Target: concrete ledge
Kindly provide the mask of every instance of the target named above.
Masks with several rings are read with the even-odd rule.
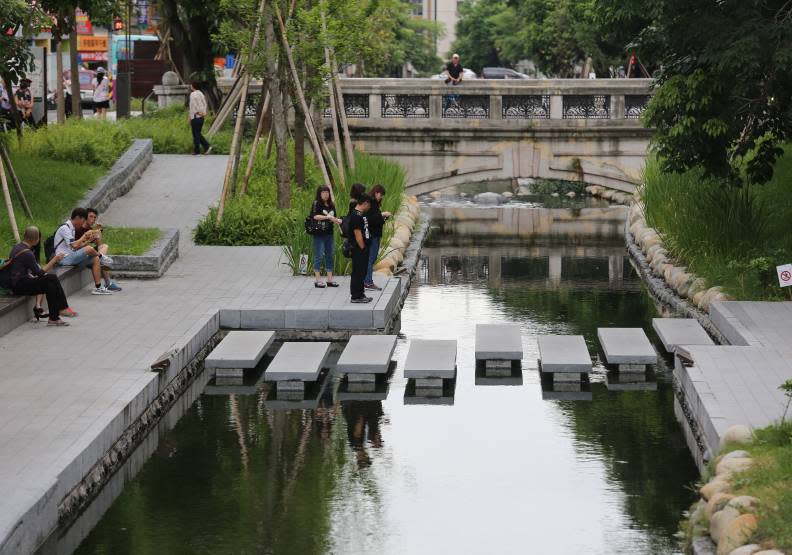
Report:
[[[112,271],[114,276],[128,278],[157,278],[163,275],[178,256],[179,236],[179,229],[172,228],[162,230],[162,236],[150,249],[147,253],[141,256],[121,255],[115,255],[111,253],[114,263]]]
[[[153,155],[153,141],[149,139],[135,139],[130,147],[119,158],[104,177],[100,178],[94,187],[88,191],[77,206],[92,207],[101,212],[107,209],[112,201],[128,192],[134,186],[138,179],[151,162]]]

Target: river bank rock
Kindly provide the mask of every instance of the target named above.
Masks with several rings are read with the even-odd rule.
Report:
[[[750,427],[743,425],[734,425],[727,429],[720,441],[720,448],[723,449],[727,443],[744,444],[749,444],[753,439],[753,433]]]
[[[758,527],[758,520],[755,515],[749,513],[740,515],[736,518],[728,522],[719,537],[717,555],[728,555],[735,549],[744,545],[753,535]],[[728,507],[717,514],[722,514],[727,510],[735,510]]]
[[[489,205],[499,205],[507,202],[507,199],[501,195],[497,193],[491,192],[478,193],[474,198],[474,202],[478,204]]]
[[[732,494],[724,492],[720,492],[713,495],[706,504],[704,510],[704,516],[709,520],[711,520],[713,515],[727,506],[734,497]]]
[[[727,492],[731,486],[728,480],[724,476],[719,476],[702,486],[699,491],[702,497],[705,501],[709,501],[716,493]]]
[[[749,545],[744,545],[736,549],[729,553],[729,555],[752,555],[760,551],[761,551],[761,547],[756,544],[747,544]]]
[[[714,542],[719,545],[722,543],[722,538],[729,527],[741,514],[737,509],[729,507],[725,507],[722,509],[714,513],[711,518],[710,521],[709,533]],[[743,542],[733,547],[738,547],[744,543]]]
[[[753,464],[753,460],[748,457],[738,457],[734,458],[723,459],[716,467],[716,476],[724,475],[728,477],[734,474],[750,469]]]

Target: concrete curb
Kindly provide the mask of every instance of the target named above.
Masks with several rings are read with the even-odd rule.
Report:
[[[164,230],[161,238],[151,247],[147,253],[141,256],[117,255],[112,256],[114,262],[113,275],[122,278],[134,278],[151,279],[161,277],[178,256],[179,230],[174,228]]]
[[[112,201],[129,192],[153,159],[153,141],[149,139],[135,139],[132,144],[118,159],[107,174],[100,179],[93,188],[88,191],[78,204],[78,206],[95,208],[101,212],[107,209]]]

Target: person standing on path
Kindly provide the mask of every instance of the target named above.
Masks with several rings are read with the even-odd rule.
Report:
[[[371,238],[367,270],[364,282],[364,288],[372,290],[381,290],[382,288],[376,285],[373,280],[373,268],[379,254],[381,240],[385,221],[391,216],[391,212],[381,212],[381,203],[386,191],[380,183],[371,188],[369,195],[371,198],[371,207],[367,216]]]
[[[110,83],[107,77],[105,68],[99,67],[96,72],[96,76],[93,80],[94,89],[93,94],[93,106],[97,119],[106,119],[107,111],[109,107],[110,91]]]
[[[311,209],[310,217],[316,222],[316,230],[313,235],[313,266],[315,277],[315,288],[339,287],[337,282],[333,281],[334,260],[334,224],[340,224],[341,220],[335,216],[335,206],[331,198],[331,192],[329,187],[325,185],[317,189],[316,197]],[[327,278],[326,283],[321,282],[321,264],[324,259]]]
[[[33,225],[25,229],[23,241],[13,247],[8,258],[11,260],[10,271],[11,291],[17,295],[46,295],[49,313],[48,326],[68,326],[69,324],[61,320],[61,313],[75,317],[76,313],[69,308],[65,293],[59,280],[56,275],[48,273],[38,265],[32,250],[40,241],[40,230]],[[38,300],[34,312],[37,319],[44,314]],[[58,255],[53,260],[57,263],[64,255]],[[51,267],[54,263],[50,263],[47,267]]]
[[[351,214],[349,222],[349,228],[351,235],[351,247],[352,269],[350,285],[351,303],[366,303],[371,302],[372,298],[365,295],[364,282],[368,265],[369,247],[371,239],[368,219],[366,215],[372,205],[369,195],[363,194],[358,197],[356,208]]]
[[[193,155],[199,155],[202,146],[204,150],[204,154],[209,154],[212,148],[202,134],[202,129],[208,108],[205,96],[197,87],[196,82],[191,84],[191,92],[189,98],[189,120],[191,127],[194,147],[193,148]]]

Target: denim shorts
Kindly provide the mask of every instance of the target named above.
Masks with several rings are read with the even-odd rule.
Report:
[[[85,251],[85,247],[80,249],[69,254],[59,262],[60,266],[92,266],[92,258]]]

